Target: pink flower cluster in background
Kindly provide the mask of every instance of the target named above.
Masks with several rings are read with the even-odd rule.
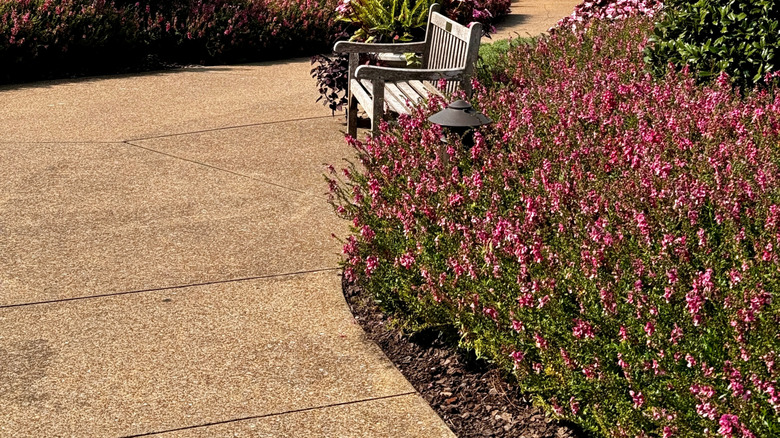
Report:
[[[9,77],[25,80],[63,68],[81,70],[91,63],[99,70],[104,63],[141,63],[146,59],[155,57],[167,62],[205,62],[265,59],[330,47],[330,40],[337,26],[333,10],[338,0],[173,0],[136,2],[120,0],[63,0],[53,1],[9,0],[0,3],[0,82]]]
[[[644,15],[650,17],[654,17],[663,6],[663,0],[598,0],[594,1],[585,1],[577,5],[571,15],[560,20],[557,24],[558,27],[570,28],[574,29],[586,27],[593,20],[618,20],[639,15]]]

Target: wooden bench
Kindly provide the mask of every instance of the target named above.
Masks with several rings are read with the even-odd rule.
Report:
[[[378,133],[379,122],[387,109],[399,114],[408,114],[412,111],[407,103],[414,105],[434,94],[442,94],[436,85],[441,78],[447,81],[446,91],[450,93],[461,88],[469,97],[471,93],[471,81],[477,59],[482,30],[481,23],[471,23],[470,27],[463,26],[438,13],[439,5],[435,4],[430,7],[425,38],[422,42],[387,44],[358,43],[343,41],[335,43],[334,52],[349,54],[348,105],[348,133],[353,137],[357,135],[357,103],[361,105],[371,120],[371,129],[374,134]],[[360,65],[360,53],[414,53],[422,55],[422,68],[400,68]]]

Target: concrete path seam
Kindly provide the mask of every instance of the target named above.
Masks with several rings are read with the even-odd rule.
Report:
[[[137,438],[183,431],[243,421],[266,418],[284,415],[311,411],[362,403],[403,397],[413,395],[420,395],[415,391],[411,391],[403,393],[365,399],[330,404],[280,412],[238,418],[195,425],[176,428],[167,430],[150,432],[139,434],[123,436],[119,438]]]
[[[131,141],[123,141],[122,144],[134,147],[183,161],[198,165],[244,178],[257,182],[309,196],[319,199],[325,199],[325,195],[319,195],[291,187],[286,186],[231,170],[223,168],[199,161],[161,151],[156,149],[136,144]]]
[[[0,305],[0,310],[5,309],[66,302],[102,298],[161,291],[182,289],[203,286],[251,281],[299,275],[303,275],[331,271],[338,271],[342,268],[324,268],[309,270],[286,273],[263,275],[205,282],[161,287],[137,290],[115,292],[102,294],[73,297],[59,299],[34,302]]]
[[[216,128],[169,134],[164,134],[153,136],[137,138],[132,138],[125,141],[141,141],[187,135],[213,132],[225,130],[237,129],[250,127],[265,126],[274,124],[295,122],[300,121],[314,120],[335,117],[332,115],[330,116],[315,116],[282,120],[266,122],[262,122],[240,125],[229,126]]]

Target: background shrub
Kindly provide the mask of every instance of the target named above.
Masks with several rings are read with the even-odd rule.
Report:
[[[619,20],[639,15],[651,17],[655,16],[662,6],[664,2],[660,0],[586,0],[576,6],[571,15],[563,18],[557,23],[557,27],[561,27],[573,29],[582,29],[587,27],[592,20]]]
[[[780,103],[774,88],[742,96],[733,92],[725,75],[710,86],[700,86],[688,71],[673,72],[656,82],[646,71],[642,52],[653,29],[651,20],[640,17],[608,25],[595,21],[586,32],[561,31],[534,44],[511,48],[507,85],[493,90],[477,86],[473,103],[495,120],[467,150],[451,133],[442,144],[442,130],[425,119],[445,103],[436,100],[375,138],[352,142],[361,162],[331,177],[335,209],[353,223],[353,234],[345,241],[344,275],[374,293],[382,307],[415,327],[451,325],[460,331],[463,344],[504,367],[555,416],[569,419],[605,437],[780,437],[778,379],[780,252]]]
[[[653,38],[654,44],[647,49],[647,60],[657,74],[664,74],[668,62],[677,66],[690,65],[699,79],[713,79],[722,71],[727,72],[739,85],[750,87],[761,81],[765,74],[777,70],[780,51],[780,2],[769,0],[736,1],[732,0],[666,0],[662,18],[656,26]]]
[[[167,64],[212,63],[266,60],[278,57],[309,54],[326,49],[336,27],[334,10],[337,0],[173,0],[136,2],[127,0],[1,0],[0,8],[0,82],[24,80],[64,75],[115,72],[119,70],[152,68]]]
[[[471,22],[479,22],[483,24],[484,31],[489,34],[495,31],[494,25],[510,12],[511,0],[441,0],[442,8],[442,13],[457,22],[463,24],[467,24]]]

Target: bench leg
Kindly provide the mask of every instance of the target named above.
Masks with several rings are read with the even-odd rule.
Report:
[[[348,133],[351,137],[356,138],[357,136],[357,115],[358,103],[356,98],[355,98],[350,91],[348,98],[348,106],[347,110],[348,124]]]
[[[380,79],[374,79],[372,82],[373,88],[372,92],[373,110],[373,114],[371,126],[372,131],[372,135],[377,136],[379,133],[379,126],[384,114],[384,93],[385,81]]]

